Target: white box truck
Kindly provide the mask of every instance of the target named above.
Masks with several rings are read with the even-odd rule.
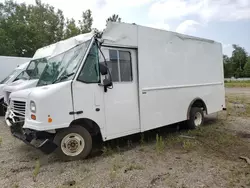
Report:
[[[4,105],[4,95],[3,88],[7,85],[15,81],[16,81],[17,77],[25,70],[29,63],[30,62],[28,62],[21,64],[22,65],[16,67],[9,75],[0,82],[0,116],[4,116],[6,107]]]
[[[38,83],[38,87],[15,92],[10,95],[10,103],[12,115],[9,119],[16,122],[11,127],[12,134],[26,143],[39,148],[46,153],[54,151],[64,159],[70,160],[88,157],[92,147],[92,136],[99,134],[104,141],[146,131],[178,122],[187,121],[189,128],[199,127],[203,123],[204,115],[220,111],[225,108],[225,96],[223,75],[222,45],[214,41],[141,26],[133,24],[119,23],[109,23],[101,38],[97,38],[93,35],[89,34],[82,35],[72,41],[72,48],[62,56],[58,53],[57,60],[48,63]],[[20,117],[24,121],[17,121]]]

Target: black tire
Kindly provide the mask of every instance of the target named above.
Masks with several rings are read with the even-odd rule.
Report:
[[[204,120],[204,114],[201,108],[196,107],[192,107],[190,111],[189,118],[188,122],[187,120],[187,125],[189,129],[195,129],[201,126],[202,124],[203,126]],[[197,118],[198,115],[200,119],[201,117],[201,121],[197,121],[200,123],[198,123],[195,121]]]
[[[90,153],[92,149],[92,138],[90,134],[84,127],[80,126],[73,126],[66,129],[60,130],[62,131],[57,132],[54,138],[54,143],[58,146],[55,152],[62,160],[67,161],[77,160],[86,158]],[[76,133],[82,137],[84,141],[84,147],[82,151],[82,152],[75,156],[70,156],[64,153],[61,147],[61,143],[64,137],[65,137],[71,133]]]

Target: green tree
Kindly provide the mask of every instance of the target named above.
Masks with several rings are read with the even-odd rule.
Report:
[[[250,57],[248,57],[248,60],[244,67],[244,76],[246,77],[250,77]]]
[[[233,44],[233,49],[234,49],[232,53],[231,61],[233,65],[233,69],[234,69],[236,75],[236,71],[238,76],[239,75],[241,75],[238,73],[242,72],[247,61],[247,54],[244,48],[241,47],[237,45]]]
[[[80,34],[81,32],[80,28],[75,24],[75,20],[72,18],[73,19],[68,20],[70,19],[67,19],[66,24],[66,26],[64,38],[66,39]]]
[[[224,71],[224,76],[225,78],[229,78],[235,75],[234,74],[234,73],[232,65],[230,58],[226,55],[223,55],[223,59]]]
[[[84,11],[82,14],[82,19],[83,20],[79,21],[80,29],[81,33],[87,33],[91,31],[92,29],[93,19],[91,10],[87,9],[89,10]]]
[[[106,25],[109,21],[114,22],[121,22],[121,17],[120,19],[119,15],[113,14],[113,15],[109,17],[106,21]]]
[[[47,4],[43,4],[40,0],[36,0],[36,5],[27,5],[24,3],[19,4],[10,0],[0,4],[0,44],[0,55],[20,56],[24,56],[31,57],[38,48],[48,45],[63,39],[64,25],[64,17],[62,11],[60,10],[55,11],[54,7]]]

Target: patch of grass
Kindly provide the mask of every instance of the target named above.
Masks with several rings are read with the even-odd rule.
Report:
[[[144,167],[138,164],[131,164],[125,169],[125,173],[129,171],[136,170],[141,170],[146,169]]]
[[[117,171],[110,171],[109,175],[111,183],[112,182],[113,182],[117,176]]]
[[[228,115],[239,116],[246,117],[250,117],[250,97],[248,97],[244,95],[237,95],[231,94],[226,96],[227,112]]]
[[[164,141],[163,140],[162,136],[159,136],[157,133],[156,138],[156,149],[157,153],[162,153],[164,149],[165,145]]]
[[[225,87],[231,87],[229,88],[236,87],[250,87],[250,81],[225,81]]]
[[[37,160],[35,164],[35,167],[33,173],[33,180],[36,181],[36,179],[40,171],[40,160]]]
[[[2,144],[2,138],[0,136],[0,147]]]
[[[249,145],[246,144],[242,139],[231,133],[226,131],[225,129],[221,123],[217,123],[217,124],[204,127],[200,127],[200,128],[196,130],[190,131],[187,134],[190,136],[194,136],[196,141],[199,143],[195,146],[197,146],[206,152],[213,153],[222,154],[223,157],[229,159],[237,159],[241,155],[245,155],[249,154]]]
[[[116,171],[122,168],[123,167],[122,162],[120,158],[121,157],[115,157],[113,163],[112,167],[112,171]]]
[[[196,148],[198,144],[199,143],[195,140],[185,139],[187,140],[183,140],[183,147],[186,151],[190,151]]]
[[[19,188],[19,185],[18,184],[14,184],[13,187],[14,188]]]
[[[203,153],[212,154],[218,154],[224,158],[229,159],[237,160],[240,155],[245,156],[249,156],[250,147],[244,140],[225,129],[223,122],[217,122],[216,124],[204,126],[194,130],[190,130],[186,132],[178,133],[173,134],[168,136],[165,141],[166,145],[170,149],[183,149],[187,151],[191,151],[198,150],[203,151]],[[180,134],[187,136],[188,137],[181,137]]]
[[[143,145],[145,144],[144,135],[145,134],[141,133],[140,144]]]
[[[114,150],[109,146],[106,147],[105,145],[102,150],[104,156],[109,156],[114,154]]]

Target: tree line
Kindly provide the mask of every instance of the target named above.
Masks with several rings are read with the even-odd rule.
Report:
[[[231,46],[233,47],[232,56],[230,57],[226,56],[228,55],[223,55],[224,73],[224,77],[227,78],[235,77],[236,78],[246,77],[250,77],[250,57],[244,48],[234,44]]]
[[[34,5],[30,4],[20,3],[15,2],[12,0],[8,0],[3,3],[0,3],[0,55],[9,56],[32,57],[37,49],[62,40],[75,36],[79,34],[87,33],[93,30],[97,32],[99,31],[92,27],[93,21],[92,13],[89,9],[82,12],[81,20],[70,19],[65,17],[62,10],[58,9],[48,4],[41,3],[41,0],[36,0]],[[106,20],[109,21],[115,21],[120,22],[121,18],[117,15],[114,14]]]
[[[12,0],[8,0],[3,3],[0,3],[0,55],[9,56],[32,57],[37,49],[48,45],[74,36],[92,31],[99,32],[97,29],[92,27],[93,21],[92,11],[88,9],[82,12],[81,20],[70,19],[65,17],[62,10],[58,9],[48,4],[41,3],[41,0],[36,0],[34,5],[22,3],[17,3]],[[234,44],[231,58],[225,55],[223,56],[224,66],[224,75],[226,78],[235,77],[237,78],[242,77],[250,77],[250,58],[244,48]],[[105,21],[110,21],[121,22],[121,18],[117,15],[114,14]]]

